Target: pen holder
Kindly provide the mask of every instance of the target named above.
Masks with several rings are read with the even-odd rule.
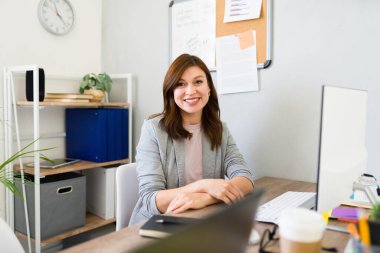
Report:
[[[371,244],[376,246],[380,247],[380,223],[379,221],[375,221],[369,220],[368,223],[369,227],[370,235]]]

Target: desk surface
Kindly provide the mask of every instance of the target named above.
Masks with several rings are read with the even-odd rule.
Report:
[[[83,253],[90,252],[94,253],[107,252],[127,252],[140,246],[155,240],[156,239],[144,238],[137,234],[141,224],[126,228],[121,230],[92,240],[65,250],[61,253]],[[262,204],[278,196],[287,191],[316,191],[316,185],[312,183],[267,177],[265,177],[255,181],[255,187],[260,188],[264,188],[266,191],[262,199]],[[339,252],[343,252],[348,239],[348,234],[326,230],[322,245],[325,247],[336,247]],[[190,210],[180,215],[182,216],[199,218],[207,215],[217,210],[219,205],[213,205],[200,210]],[[274,225],[260,222],[255,222],[255,229],[259,232],[260,236],[266,228],[270,228]],[[254,246],[249,246],[246,252],[249,253],[258,252],[258,245]],[[278,252],[279,250],[278,243],[274,243],[268,250]],[[333,224],[343,226],[346,224]]]

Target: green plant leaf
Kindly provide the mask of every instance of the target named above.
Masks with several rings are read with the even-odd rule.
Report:
[[[23,197],[20,191],[19,191],[14,183],[11,179],[14,179],[15,177],[12,172],[8,172],[10,173],[5,172],[5,167],[9,164],[11,163],[18,158],[28,156],[29,154],[50,150],[53,148],[48,148],[36,150],[28,150],[30,151],[26,150],[33,145],[38,139],[30,143],[26,146],[14,154],[9,158],[0,164],[0,182],[7,188],[14,193],[18,194],[23,200]],[[48,159],[45,155],[41,154],[40,158],[43,159]],[[17,173],[16,176],[17,178]]]
[[[14,183],[7,178],[0,178],[0,182],[7,188],[12,192],[17,194],[22,200],[24,199],[22,194],[18,189]]]
[[[106,73],[101,73],[97,75],[93,73],[88,73],[90,74],[86,74],[82,79],[82,81],[80,84],[80,93],[84,93],[84,90],[93,88],[99,90],[110,92],[112,87],[112,80],[108,74]]]
[[[25,151],[26,150],[34,144],[37,140],[35,140],[29,144],[14,154],[9,158],[7,160],[0,164],[0,170],[2,169],[8,164],[20,157],[22,157],[28,154],[34,153],[37,152],[45,151],[53,149],[54,148],[49,148],[41,149],[37,150]]]
[[[370,213],[370,219],[376,221],[380,221],[380,202],[376,203],[372,208],[372,209]]]

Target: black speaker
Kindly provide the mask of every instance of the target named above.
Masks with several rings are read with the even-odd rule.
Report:
[[[33,71],[26,71],[26,97],[27,101],[33,101]],[[41,103],[44,99],[45,93],[45,79],[44,70],[41,68],[39,68],[39,100]]]

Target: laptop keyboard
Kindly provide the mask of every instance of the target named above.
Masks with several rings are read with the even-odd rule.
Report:
[[[276,225],[281,212],[289,208],[302,207],[310,209],[314,209],[316,200],[315,202],[316,192],[295,192],[289,191],[275,198],[260,206],[259,206],[256,218],[257,221],[275,223]]]

